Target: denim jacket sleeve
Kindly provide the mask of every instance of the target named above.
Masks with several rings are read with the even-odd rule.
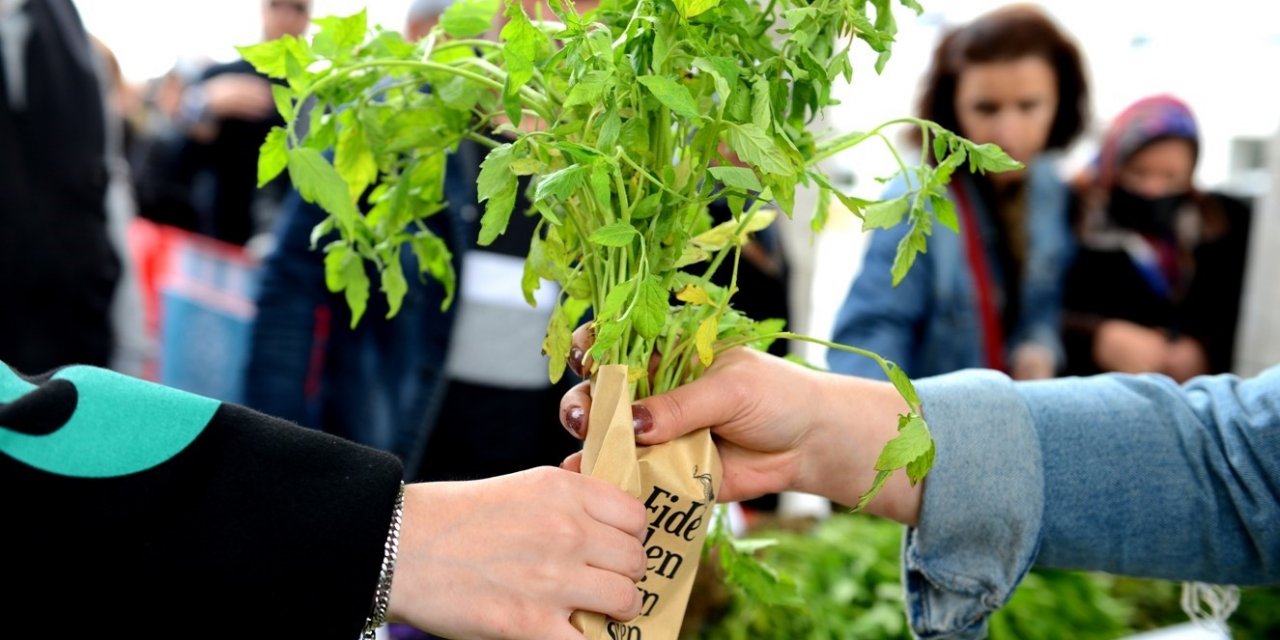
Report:
[[[999,373],[970,371],[920,381],[918,389],[937,442],[936,465],[926,482],[919,525],[904,538],[904,582],[912,629],[921,638],[975,638],[984,636],[987,617],[1005,602],[1032,564],[1174,579],[1253,585],[1280,579],[1280,365],[1246,381],[1232,376],[1202,377],[1180,387],[1165,377],[1113,375],[1016,384]]]
[[[833,342],[869,350],[909,371],[913,370],[911,358],[915,330],[927,315],[931,297],[932,259],[929,253],[920,254],[908,274],[896,288],[892,284],[891,269],[900,243],[910,230],[908,224],[900,224],[892,228],[874,231],[861,269],[853,282],[836,318],[833,331]],[[828,352],[828,365],[833,372],[883,380],[886,376],[874,360],[858,355],[833,349]],[[891,185],[883,197],[887,199],[905,193],[905,186],[899,179]]]

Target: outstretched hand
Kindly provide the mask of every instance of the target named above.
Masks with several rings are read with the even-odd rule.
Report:
[[[407,486],[399,552],[391,592],[389,617],[441,636],[473,639],[583,640],[583,635],[569,624],[570,615],[577,610],[598,612],[626,622],[640,613],[641,599],[635,584],[644,576],[646,563],[640,540],[646,525],[644,507],[637,499],[602,481],[547,466],[489,480],[414,484]]]
[[[897,434],[897,414],[908,408],[890,384],[815,371],[764,353],[739,347],[720,354],[702,377],[668,392],[642,400],[632,407],[637,444],[651,445],[669,441],[700,428],[713,428],[724,471],[721,500],[736,501],[787,490],[815,493],[842,504],[854,504],[875,477],[874,463],[885,443]],[[881,494],[867,506],[870,512],[913,524],[918,514],[920,486],[911,487],[903,474],[894,474]],[[576,438],[586,438],[591,400],[588,382],[571,389],[561,400],[560,421]],[[571,350],[570,365],[582,373],[591,366],[580,359],[589,349],[590,335],[581,328],[574,334],[575,348]],[[577,453],[565,461],[564,468],[577,471],[581,463]]]

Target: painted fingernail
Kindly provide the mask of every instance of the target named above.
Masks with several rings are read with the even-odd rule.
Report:
[[[633,424],[633,429],[636,435],[642,435],[651,431],[654,427],[652,415],[648,409],[642,405],[636,404],[632,404]]]
[[[565,418],[562,422],[566,429],[577,438],[582,439],[584,411],[581,406],[572,406],[566,412]]]
[[[583,366],[584,353],[578,346],[572,346],[568,356],[568,366],[580,377],[584,377]]]

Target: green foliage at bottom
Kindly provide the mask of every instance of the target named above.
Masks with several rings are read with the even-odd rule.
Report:
[[[687,640],[882,640],[911,638],[904,612],[900,570],[901,525],[862,515],[840,513],[820,523],[804,522],[776,523],[760,528],[750,538],[770,538],[777,544],[760,545],[756,555],[776,572],[781,584],[795,584],[796,597],[775,599],[780,604],[764,605],[726,586],[719,562],[703,562],[682,635]],[[1187,622],[1180,608],[1180,583],[1115,577],[1104,574],[1036,569],[1027,576],[1007,605],[992,617],[989,629],[991,640],[1045,640],[1069,637],[1078,640],[1114,640],[1147,630]],[[1280,630],[1280,587],[1242,590],[1242,604],[1230,620],[1234,639],[1275,638]]]

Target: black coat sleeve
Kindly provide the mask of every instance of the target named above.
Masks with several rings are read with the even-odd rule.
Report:
[[[0,494],[4,500],[0,538],[4,551],[2,578],[7,596],[0,598],[0,637],[25,637],[28,630],[79,635],[143,637],[277,637],[354,639],[371,607],[385,541],[402,472],[395,457],[247,410],[88,367],[70,367],[39,378],[21,378],[0,362]]]

